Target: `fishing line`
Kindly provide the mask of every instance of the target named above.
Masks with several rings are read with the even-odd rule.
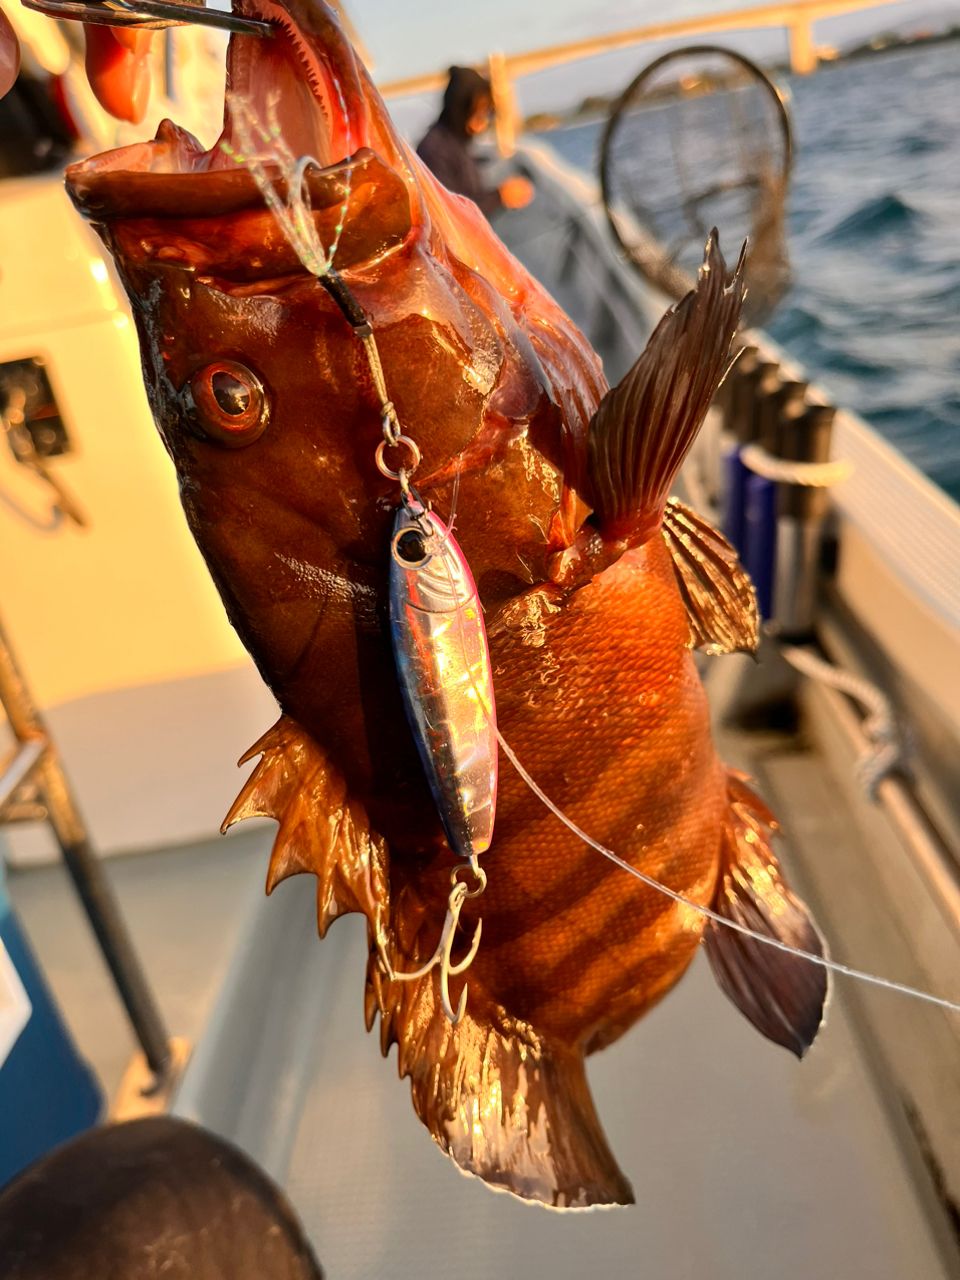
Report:
[[[267,206],[306,270],[319,279],[331,271],[346,223],[352,180],[352,170],[348,167],[344,180],[343,199],[329,252],[323,249],[313,219],[309,193],[305,181],[307,171],[313,167],[323,172],[324,166],[313,156],[295,157],[284,139],[278,116],[279,93],[275,92],[267,98],[267,124],[262,123],[245,97],[235,94],[227,94],[229,111],[243,150],[239,151],[228,141],[221,145],[225,153],[249,171]],[[257,154],[256,138],[272,148],[287,186],[287,199],[285,203],[267,173],[265,163]],[[352,154],[353,143],[349,116],[341,84],[337,76],[331,70],[331,77],[343,115],[347,158]]]
[[[697,912],[712,922],[772,948],[790,954],[835,973],[926,1002],[956,1013],[960,1013],[960,1003],[844,964],[791,945],[721,915],[707,906],[697,903],[636,868],[613,851],[594,839],[565,814],[539,786],[522,764],[499,730],[494,727],[499,744],[522,779],[538,798],[568,829],[596,851],[646,885],[681,905]]]
[[[953,1013],[960,1013],[960,1003],[869,972],[860,970],[829,958],[794,946],[728,918],[641,871],[612,850],[592,837],[561,809],[539,785],[522,763],[501,732],[474,679],[467,655],[462,617],[457,609],[458,629],[467,671],[482,712],[495,733],[500,746],[522,780],[547,809],[583,842],[648,887],[712,922],[771,948],[796,957],[834,973],[931,1004]],[[455,594],[455,588],[449,568],[445,566]]]

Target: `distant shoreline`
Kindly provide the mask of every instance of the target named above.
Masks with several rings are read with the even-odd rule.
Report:
[[[815,74],[824,69],[863,59],[960,40],[960,26],[954,26],[946,31],[905,38],[892,33],[877,35],[872,40],[820,61]],[[557,129],[594,123],[605,118],[621,94],[617,93],[609,96],[591,95],[577,106],[565,112],[536,112],[527,117],[522,126],[524,131],[542,133]],[[790,66],[784,63],[765,64],[762,69],[771,75],[791,75]]]

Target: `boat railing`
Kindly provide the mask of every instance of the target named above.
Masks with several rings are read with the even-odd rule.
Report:
[[[498,51],[489,54],[483,67],[493,87],[497,145],[502,155],[513,155],[521,129],[516,83],[520,78],[597,56],[651,43],[765,28],[781,28],[787,32],[791,72],[807,75],[817,69],[820,54],[813,38],[813,25],[817,20],[893,2],[889,0],[791,0],[787,2],[748,7],[628,28],[511,54]],[[436,93],[447,83],[444,71],[385,81],[379,87],[385,98]]]

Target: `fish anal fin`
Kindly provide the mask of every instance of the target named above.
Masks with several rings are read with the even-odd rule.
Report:
[[[708,240],[697,286],[663,317],[634,366],[601,401],[590,427],[588,474],[594,517],[606,540],[626,540],[633,544],[648,540],[658,528],[672,483],[694,440],[727,369],[731,344],[738,326],[744,296],[743,253],[733,273],[728,273],[714,231]]]
[[[690,625],[691,646],[713,654],[740,652],[755,653],[759,643],[759,616],[756,597],[752,582],[740,563],[736,551],[712,524],[676,498],[671,498],[666,505],[663,522],[663,535],[671,556]]]
[[[440,1148],[465,1172],[477,1176],[492,1187],[553,1208],[574,1209],[634,1203],[633,1192],[610,1151],[586,1079],[582,1051],[541,1041],[526,1025],[510,1026],[488,1001],[474,974],[468,975],[469,997],[463,1018],[453,1027],[442,1010],[436,971],[409,983],[389,979],[374,947],[369,961],[366,1009],[369,1026],[380,1011],[382,1052],[397,1044],[399,1074],[410,1078],[414,1109]],[[412,968],[422,961],[418,954],[404,960],[391,956],[399,968]],[[394,913],[394,921],[406,915],[410,905],[405,894],[402,907]]]
[[[826,968],[711,922],[704,935],[708,959],[721,989],[764,1036],[803,1058],[822,1024],[829,986]],[[752,793],[741,774],[729,774],[730,807],[724,831],[721,869],[713,909],[726,919],[748,927],[779,942],[819,956],[825,955],[825,944],[806,905],[791,891],[770,845],[774,822],[765,805]]]
[[[334,919],[347,912],[361,912],[379,937],[386,914],[388,898],[387,853],[384,841],[371,830],[364,806],[352,798],[341,775],[322,748],[294,719],[284,715],[241,760],[242,764],[257,754],[261,757],[223,823],[224,832],[236,822],[252,816],[274,818],[279,824],[271,855],[266,886],[268,894],[293,874],[311,873],[317,877],[318,925],[322,937]]]

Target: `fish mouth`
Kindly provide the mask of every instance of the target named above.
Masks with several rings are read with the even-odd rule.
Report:
[[[370,221],[370,187],[378,188],[379,221],[361,258],[404,238],[411,225],[411,201],[403,180],[402,147],[334,14],[322,0],[291,0],[283,6],[271,0],[233,0],[234,13],[270,22],[275,34],[267,39],[234,33],[228,42],[223,131],[208,151],[186,130],[166,119],[154,139],[98,155],[67,168],[66,189],[82,214],[106,226],[124,219],[220,219],[252,210],[266,214],[264,195],[250,168],[257,167],[285,201],[294,159],[312,158],[302,180],[320,235],[328,224]],[[147,239],[138,256],[177,257],[176,237],[164,248]],[[344,233],[346,259],[357,260],[356,238]],[[399,183],[404,197],[391,200],[384,190]],[[189,265],[214,267],[208,251]],[[383,227],[385,210],[393,215]]]

